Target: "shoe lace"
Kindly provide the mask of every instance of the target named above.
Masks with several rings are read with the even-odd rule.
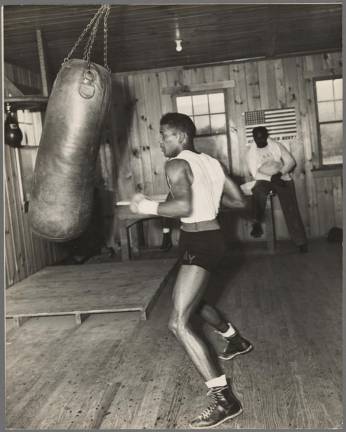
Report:
[[[199,417],[203,420],[208,419],[212,413],[215,409],[218,404],[218,392],[212,389],[208,391],[207,396],[210,396],[212,400],[211,404],[204,410],[203,411]]]

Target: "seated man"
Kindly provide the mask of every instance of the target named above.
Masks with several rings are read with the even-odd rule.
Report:
[[[247,155],[247,163],[251,174],[254,178],[256,182],[252,189],[254,214],[253,215],[254,220],[251,235],[254,237],[260,237],[263,233],[261,223],[263,222],[267,197],[268,193],[272,190],[278,194],[280,202],[290,236],[301,252],[307,252],[307,241],[304,227],[301,218],[296,197],[294,182],[290,173],[294,170],[296,163],[292,155],[281,143],[270,138],[266,127],[259,126],[254,128],[252,132],[255,143],[250,148]]]

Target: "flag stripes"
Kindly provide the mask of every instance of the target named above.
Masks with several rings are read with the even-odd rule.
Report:
[[[245,112],[245,117],[246,139],[252,139],[252,131],[254,127],[263,126],[267,128],[271,137],[275,139],[283,139],[295,136],[297,133],[296,117],[295,108],[287,108],[283,109],[264,110]]]

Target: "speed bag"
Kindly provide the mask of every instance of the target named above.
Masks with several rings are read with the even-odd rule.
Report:
[[[72,59],[63,65],[56,78],[48,101],[43,128],[35,165],[32,187],[32,197],[29,207],[29,220],[34,233],[46,239],[59,242],[68,241],[79,237],[88,225],[92,212],[96,170],[96,162],[100,145],[101,134],[110,104],[111,98],[111,74],[103,67],[94,63],[90,63],[90,69],[86,60]]]

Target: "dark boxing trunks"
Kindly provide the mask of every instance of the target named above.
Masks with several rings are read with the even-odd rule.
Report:
[[[226,250],[225,242],[221,230],[187,232],[182,230],[180,231],[179,250],[180,264],[189,265],[196,265],[201,267],[210,272],[215,269],[224,255]]]

